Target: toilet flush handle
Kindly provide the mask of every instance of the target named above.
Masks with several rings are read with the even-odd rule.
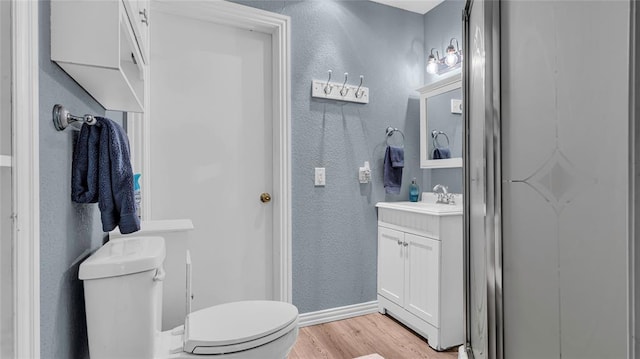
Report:
[[[153,281],[162,281],[165,279],[166,275],[166,273],[163,268],[160,268],[156,269],[156,272],[153,278]]]

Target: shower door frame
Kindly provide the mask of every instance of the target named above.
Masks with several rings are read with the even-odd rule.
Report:
[[[40,262],[39,169],[39,60],[38,37],[39,24],[38,9],[40,3],[32,1],[11,0],[12,89],[12,168],[13,196],[12,200],[14,273],[13,277],[14,305],[14,355],[18,358],[40,358]]]
[[[640,113],[636,99],[640,82],[640,73],[637,62],[640,61],[640,46],[636,43],[640,40],[638,22],[640,15],[635,1],[630,1],[629,63],[629,172],[629,199],[628,207],[629,221],[628,259],[627,257],[629,271],[628,284],[628,338],[627,358],[635,358],[640,352],[640,342],[637,337],[640,330],[640,312],[637,307],[640,296],[640,286],[636,282],[640,277],[640,267],[637,262],[640,257],[640,247],[637,243],[639,234],[636,228],[636,223],[640,223],[640,211],[637,211],[637,207],[640,202],[640,180],[637,175],[640,158],[640,132],[640,126],[635,125],[640,119]]]
[[[501,134],[501,100],[500,77],[500,1],[484,0],[467,0],[463,12],[463,46],[467,54],[467,61],[463,61],[463,107],[469,110],[470,90],[468,84],[473,64],[468,61],[472,50],[469,23],[474,4],[484,7],[484,53],[483,64],[485,73],[484,82],[484,119],[485,135],[483,141],[483,162],[485,166],[483,173],[485,184],[483,189],[485,215],[484,220],[484,232],[481,238],[485,241],[486,279],[486,308],[487,312],[486,359],[504,359],[504,336],[502,274],[502,217]],[[465,303],[466,351],[469,358],[474,358],[471,340],[471,277],[470,246],[471,242],[470,219],[471,214],[470,199],[471,177],[470,135],[470,111],[464,111],[465,134],[464,147],[464,219]]]

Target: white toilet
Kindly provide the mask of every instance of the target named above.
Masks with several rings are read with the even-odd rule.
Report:
[[[186,358],[247,359],[285,359],[295,342],[298,334],[298,309],[289,303],[273,301],[248,301],[228,303],[207,308],[190,313],[186,316],[185,324],[164,332],[161,331],[162,311],[162,288],[165,275],[163,264],[166,255],[164,238],[160,237],[129,237],[110,240],[80,265],[79,278],[84,281],[84,287],[90,357],[94,359],[134,358],[138,359],[149,358],[163,359]]]

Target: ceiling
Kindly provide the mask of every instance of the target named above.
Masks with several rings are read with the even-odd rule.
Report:
[[[424,14],[438,5],[445,0],[370,0],[372,1],[383,4],[395,7],[413,12],[421,14]]]

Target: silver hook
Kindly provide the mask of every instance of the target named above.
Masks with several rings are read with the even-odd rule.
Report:
[[[360,75],[360,83],[355,93],[355,97],[358,98],[362,97],[364,93],[364,90],[360,92],[360,89],[363,83],[364,76],[362,75]]]
[[[347,88],[346,88],[346,84],[348,76],[348,74],[346,71],[344,74],[345,79],[341,89],[340,92],[340,93],[342,96],[346,96],[348,93],[349,89]],[[344,90],[346,89],[346,91]]]
[[[324,88],[324,91],[326,95],[330,94],[332,90],[332,86],[329,83],[331,79],[332,71],[333,70],[328,70],[328,79],[326,84]]]

